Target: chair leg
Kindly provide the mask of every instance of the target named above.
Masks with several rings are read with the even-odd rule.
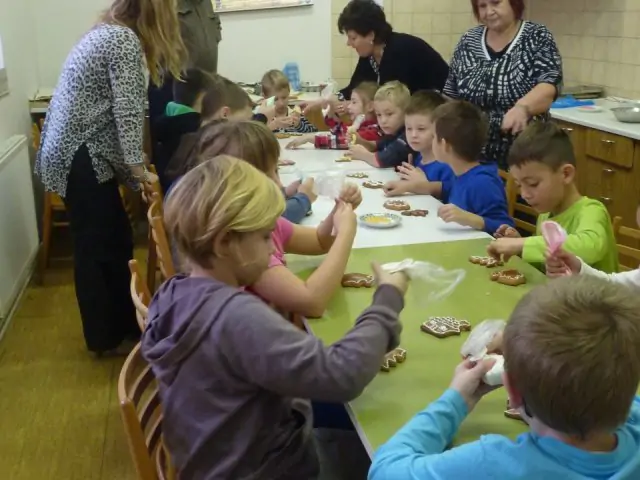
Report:
[[[40,251],[39,266],[39,282],[41,285],[44,281],[44,273],[49,264],[50,247],[53,223],[53,211],[51,203],[51,193],[45,192],[44,206],[42,220],[42,243]]]
[[[148,241],[147,269],[147,284],[149,291],[152,296],[155,292],[156,280],[158,266],[157,261],[157,251],[156,247],[155,242],[152,235],[151,226],[149,226]]]

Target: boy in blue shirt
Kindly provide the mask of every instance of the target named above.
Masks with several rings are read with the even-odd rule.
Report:
[[[409,161],[402,164],[398,169],[400,180],[390,181],[383,187],[387,196],[395,196],[407,193],[429,194],[433,187],[432,182],[450,183],[454,180],[455,176],[450,166],[435,159],[432,148],[433,140],[433,130],[432,115],[436,108],[443,104],[447,101],[438,92],[422,90],[413,94],[405,113],[405,121],[406,135],[409,146],[418,153],[413,157],[413,162]]]
[[[507,199],[504,184],[498,173],[496,164],[483,164],[478,160],[488,135],[488,123],[482,112],[476,106],[464,101],[449,101],[436,108],[432,115],[433,129],[434,134],[432,148],[434,156],[450,166],[455,176],[455,180],[451,182],[431,182],[423,187],[422,193],[432,195],[447,203],[438,209],[438,216],[447,223],[453,222],[492,234],[502,225],[514,226],[513,220],[508,214]]]
[[[408,161],[410,155],[414,154],[406,139],[405,128],[405,111],[409,104],[411,95],[407,87],[398,81],[391,81],[379,88],[374,97],[374,107],[379,128],[384,135],[376,142],[368,142],[358,138],[359,144],[351,146],[348,155],[355,160],[362,160],[375,167],[384,168],[397,167]]]
[[[444,451],[452,441],[460,425],[484,394],[492,389],[481,381],[494,362],[487,360],[474,364],[467,360],[457,367],[450,388],[437,400],[416,416],[376,452],[369,474],[369,480],[419,479],[530,480],[556,479],[573,480],[602,479],[630,480],[640,478],[640,398],[636,394],[640,377],[640,355],[637,347],[640,343],[640,297],[618,284],[599,278],[581,276],[560,278],[532,290],[517,305],[499,342],[505,361],[505,372],[502,377],[512,407],[516,408],[530,427],[530,432],[520,435],[515,441],[500,435],[484,435],[477,441]]]

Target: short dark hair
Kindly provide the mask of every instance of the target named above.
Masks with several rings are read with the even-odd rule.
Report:
[[[245,109],[252,106],[253,104],[247,92],[238,85],[226,78],[216,74],[216,79],[203,98],[201,117],[205,121],[213,117],[222,108],[226,106],[233,112]]]
[[[425,115],[429,116],[440,106],[446,103],[446,99],[438,92],[433,90],[421,90],[416,92],[412,95],[408,106],[404,113],[407,115]]]
[[[508,167],[518,167],[527,162],[540,162],[557,171],[562,165],[569,164],[575,166],[576,162],[573,146],[569,137],[555,122],[537,121],[527,126],[523,132],[516,138],[509,152],[508,159]]]
[[[525,9],[525,4],[524,0],[509,0],[511,7],[514,12],[515,18],[521,20],[523,17]],[[476,19],[479,19],[479,15],[478,0],[471,0],[471,3],[474,15]]]
[[[180,104],[193,107],[200,96],[206,93],[215,82],[215,76],[197,68],[192,68],[183,73],[182,79],[173,80],[173,93],[174,101]]]
[[[391,25],[387,21],[383,8],[373,0],[351,0],[345,7],[339,16],[337,25],[339,32],[342,34],[349,31],[353,31],[362,36],[365,36],[372,32],[374,33],[374,42],[377,44],[382,44],[387,42],[393,30]]]
[[[444,139],[458,156],[469,161],[477,161],[488,138],[488,122],[482,111],[467,101],[447,101],[435,109],[432,115],[432,120],[435,127],[435,135],[438,140]]]

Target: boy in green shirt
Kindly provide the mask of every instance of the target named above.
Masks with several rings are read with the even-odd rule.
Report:
[[[615,238],[607,208],[600,202],[581,195],[575,184],[576,163],[572,145],[568,135],[553,122],[537,122],[530,125],[514,142],[509,153],[508,163],[511,175],[519,187],[522,198],[539,213],[535,236],[522,238],[516,230],[505,225],[501,226],[495,234],[496,239],[488,246],[488,254],[496,258],[518,255],[526,261],[542,268],[545,261],[546,244],[541,234],[541,223],[547,220],[554,220],[567,231],[568,236],[563,248],[583,259],[585,263],[601,271],[612,273],[618,271],[618,256]]]

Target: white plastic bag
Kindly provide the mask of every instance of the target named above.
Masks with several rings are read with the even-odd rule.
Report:
[[[464,358],[468,358],[472,361],[479,361],[487,355],[487,347],[498,333],[505,329],[506,323],[504,320],[490,319],[482,322],[473,328],[461,349],[461,354]]]
[[[326,172],[309,174],[298,170],[295,173],[296,177],[302,182],[309,178],[313,178],[314,182],[314,194],[318,196],[323,196],[334,200],[338,198],[346,182],[346,178],[344,173],[340,171],[332,170]]]
[[[416,297],[420,303],[429,303],[444,299],[449,296],[465,277],[466,271],[461,269],[451,270],[447,270],[437,265],[421,261],[416,261],[412,259],[406,259],[400,262],[390,263],[381,266],[387,271],[393,273],[402,271],[411,279],[412,283],[411,291]]]

